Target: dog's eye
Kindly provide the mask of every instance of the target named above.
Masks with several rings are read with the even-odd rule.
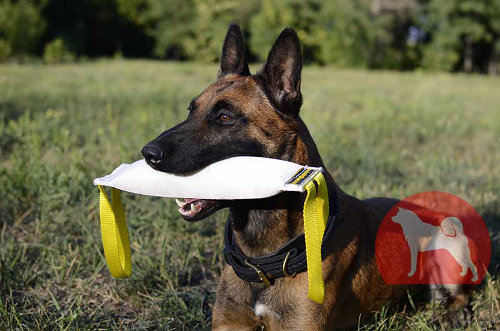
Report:
[[[221,114],[221,116],[220,114],[217,120],[222,123],[226,123],[231,120],[231,117],[229,115],[225,114]]]

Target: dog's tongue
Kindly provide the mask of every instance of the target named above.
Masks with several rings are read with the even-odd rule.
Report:
[[[200,199],[192,198],[184,198],[184,201],[187,203],[191,203],[195,201],[197,201]]]

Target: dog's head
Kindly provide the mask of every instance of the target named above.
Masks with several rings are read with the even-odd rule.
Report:
[[[185,121],[166,131],[145,146],[141,152],[150,166],[157,170],[178,174],[193,172],[215,162],[235,156],[256,156],[288,160],[298,162],[307,162],[307,152],[301,139],[297,133],[300,121],[298,114],[303,101],[300,90],[302,59],[298,37],[293,29],[284,29],[270,51],[264,67],[256,75],[251,75],[246,61],[243,35],[238,25],[234,23],[229,27],[223,46],[219,72],[216,81],[210,85],[198,96],[192,100],[188,107],[189,113]],[[221,203],[203,200],[186,199],[178,202],[181,214],[189,221],[204,218],[223,205]]]

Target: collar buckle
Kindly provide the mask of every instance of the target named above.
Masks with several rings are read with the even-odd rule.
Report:
[[[286,268],[291,251],[288,251],[285,258],[283,262],[282,269],[283,275],[286,277],[293,278],[295,277],[297,273],[296,272],[290,275],[287,271]]]
[[[264,273],[258,266],[252,264],[247,260],[249,259],[245,259],[244,263],[249,267],[253,269],[257,274],[258,277],[266,287],[272,286],[271,281]]]

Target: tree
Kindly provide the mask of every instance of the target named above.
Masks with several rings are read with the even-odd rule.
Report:
[[[24,0],[15,1],[7,0],[0,0],[0,39],[10,50],[14,55],[26,55],[36,53],[40,46],[40,38],[45,29],[45,21],[40,14],[40,6],[32,1]]]
[[[133,21],[136,1],[130,6],[125,5],[125,0],[96,0],[78,1],[56,0],[46,0],[47,4],[44,7],[42,13],[48,24],[48,28],[42,39],[45,44],[61,38],[69,50],[79,55],[92,56],[111,56],[118,52],[131,57],[150,56],[154,40],[144,32],[144,27],[137,21]]]
[[[491,1],[486,1],[487,7],[484,12],[486,29],[487,33],[486,39],[490,45],[490,49],[488,57],[488,64],[487,69],[489,74],[496,75],[499,71],[498,67],[498,63],[500,50],[500,1],[494,0],[489,0]]]
[[[369,67],[371,62],[377,61],[373,57],[374,53],[373,51],[377,46],[377,41],[387,43],[384,38],[376,17],[371,14],[369,1],[359,0],[336,0],[325,3],[324,7],[319,16],[319,23],[316,27],[315,32],[320,37],[321,50],[319,57],[323,63],[335,64],[339,66],[360,67]]]
[[[251,37],[250,44],[260,60],[265,60],[268,52],[277,37],[285,27],[294,27],[300,39],[305,60],[309,62],[318,59],[321,37],[318,33],[317,24],[317,19],[322,9],[322,1],[316,0],[263,0],[259,11],[250,21],[250,29]]]
[[[148,32],[155,39],[154,53],[157,57],[164,58],[171,58],[179,60],[187,58],[183,43],[187,39],[191,38],[194,25],[192,11],[194,4],[194,0],[147,0],[147,7],[142,15],[142,19],[149,22]]]
[[[251,21],[251,45],[257,52],[261,60],[265,59],[267,50],[281,30],[288,25],[296,29],[301,41],[306,62],[316,62],[322,64],[331,64],[343,67],[353,67],[411,69],[418,64],[416,57],[411,51],[407,44],[407,34],[415,15],[416,0],[401,0],[396,2],[384,0],[333,0],[329,1],[303,0],[283,0],[277,1],[263,0],[261,10]]]
[[[428,21],[426,28],[432,38],[430,44],[425,48],[423,64],[425,68],[457,70],[461,67],[466,73],[474,70],[483,71],[487,70],[492,74],[497,73],[497,57],[500,35],[500,3],[496,0],[430,0],[426,7],[426,14]],[[484,54],[489,54],[485,58]]]
[[[148,31],[154,38],[156,42],[154,51],[155,55],[161,58],[171,58],[179,60],[199,60],[205,62],[213,62],[219,58],[223,40],[227,27],[231,21],[237,21],[245,27],[251,14],[255,12],[258,5],[257,0],[248,0],[244,2],[233,0],[214,1],[206,0],[147,0],[147,7],[143,14],[143,19],[149,22],[150,27]]]

